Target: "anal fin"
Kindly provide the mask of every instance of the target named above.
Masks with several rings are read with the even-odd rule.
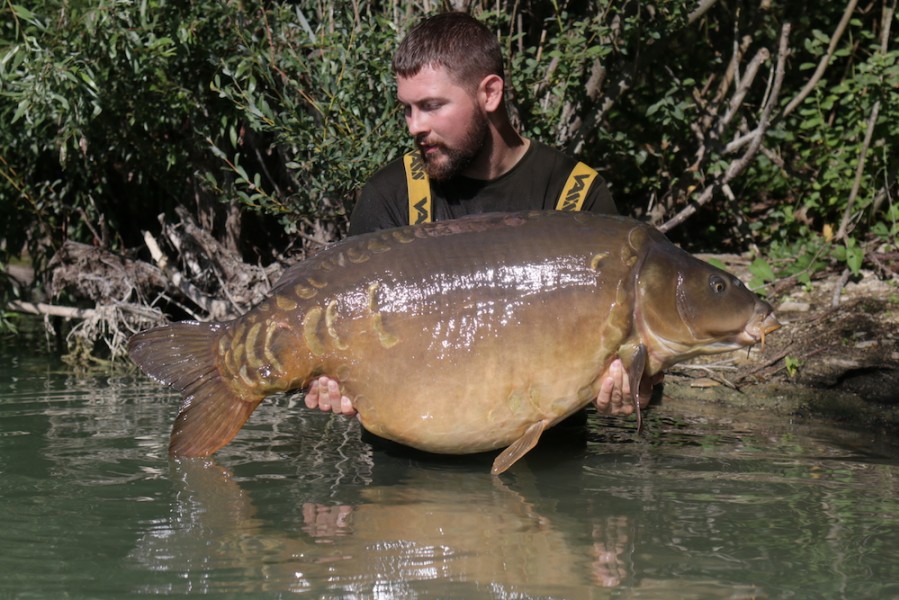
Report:
[[[547,421],[541,420],[531,425],[520,438],[515,441],[502,452],[494,461],[491,471],[491,475],[499,475],[507,470],[535,446],[546,427]]]

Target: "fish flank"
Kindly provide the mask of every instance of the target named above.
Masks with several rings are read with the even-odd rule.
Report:
[[[314,288],[307,285],[301,284],[296,284],[293,289],[295,295],[304,300],[309,300],[313,298],[318,294],[318,290]]]
[[[298,306],[297,302],[295,300],[283,295],[275,295],[275,301],[278,309],[286,312],[296,310]]]
[[[366,262],[372,257],[367,253],[355,248],[350,248],[344,253],[349,261],[354,264],[360,264]]]
[[[250,328],[243,343],[246,355],[246,361],[250,367],[257,369],[261,368],[264,363],[256,354],[255,349],[257,343],[257,339],[262,327],[262,323],[256,322]]]
[[[266,329],[266,334],[264,346],[264,354],[266,359],[273,369],[278,372],[282,372],[285,370],[283,365],[272,349],[274,341],[274,334],[283,328],[288,329],[284,324],[277,322],[272,322]]]

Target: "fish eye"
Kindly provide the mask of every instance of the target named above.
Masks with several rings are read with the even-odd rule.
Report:
[[[716,274],[717,275],[711,275],[709,279],[709,284],[712,290],[715,294],[719,294],[724,292],[727,288],[727,283],[724,278]]]

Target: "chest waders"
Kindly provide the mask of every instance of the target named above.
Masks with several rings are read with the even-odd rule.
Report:
[[[409,224],[432,222],[432,201],[429,180],[424,168],[420,154],[415,150],[404,155],[403,159],[408,191]],[[598,175],[597,171],[582,162],[578,162],[572,170],[557,201],[555,209],[559,211],[578,211],[582,209],[588,191],[593,181]]]

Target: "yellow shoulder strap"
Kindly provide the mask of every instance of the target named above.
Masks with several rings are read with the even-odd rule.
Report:
[[[586,198],[587,193],[594,180],[598,175],[597,171],[582,162],[578,162],[572,170],[559,198],[556,206],[556,210],[563,211],[580,211]]]
[[[409,224],[432,222],[431,194],[429,180],[423,166],[420,154],[414,151],[405,154],[403,158],[407,184],[409,212]]]

